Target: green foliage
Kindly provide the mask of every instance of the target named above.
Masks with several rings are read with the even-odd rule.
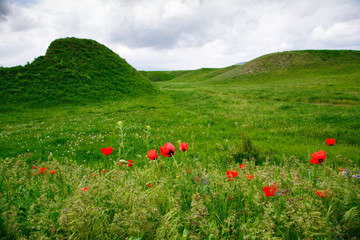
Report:
[[[53,41],[50,45],[45,56],[38,57],[30,64],[9,68],[0,68],[0,101],[11,106],[21,104],[29,104],[33,106],[50,106],[62,104],[87,103],[99,102],[106,100],[116,100],[121,99],[128,95],[132,96],[136,95],[153,94],[157,92],[156,88],[148,79],[138,72],[123,59],[106,47],[92,40],[71,38],[66,38]]]
[[[303,51],[274,54],[243,65],[220,69],[202,69],[191,71],[158,72],[159,81],[154,84],[162,90],[154,94],[110,100],[84,105],[53,106],[45,108],[29,108],[24,105],[1,105],[0,124],[0,239],[222,239],[359,239],[360,172],[359,151],[360,134],[359,115],[360,70],[357,51]],[[315,167],[308,162],[312,153],[323,149],[328,154],[325,162]],[[160,156],[159,147],[170,141],[177,147],[173,159]],[[277,183],[278,189],[274,197],[265,197],[263,187]],[[148,149],[158,149],[159,160],[150,161],[146,156]],[[251,68],[256,72],[236,75],[233,71],[239,67]],[[234,169],[239,172],[234,181],[229,181],[225,171]],[[178,141],[190,143],[186,153],[178,151]],[[118,166],[119,159],[133,160],[133,167]],[[101,154],[100,147],[114,147],[113,153],[108,156]],[[325,198],[318,197],[315,190],[330,190]],[[326,138],[336,138],[336,144],[331,147],[325,144]],[[46,54],[50,56],[58,55],[63,48]],[[38,173],[40,167],[49,167],[45,174]],[[246,165],[245,169],[239,169],[239,162]],[[54,175],[48,173],[53,169],[57,169]],[[248,174],[254,175],[252,180],[247,179]],[[28,73],[20,72],[21,78]],[[1,68],[0,72],[10,70]],[[78,75],[69,70],[69,74]],[[58,67],[63,66],[60,60]]]
[[[243,136],[241,145],[237,146],[235,150],[232,154],[233,158],[236,163],[242,163],[243,160],[255,160],[257,164],[261,164],[264,160],[264,156],[260,156],[260,152],[259,151],[253,144],[249,136]]]

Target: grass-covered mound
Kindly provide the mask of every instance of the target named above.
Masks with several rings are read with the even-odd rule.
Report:
[[[0,68],[0,98],[2,103],[7,104],[17,104],[26,102],[35,105],[54,105],[68,103],[79,103],[98,102],[104,100],[116,100],[120,99],[125,95],[136,95],[155,92],[156,90],[151,81],[138,72],[123,59],[107,47],[95,41],[86,39],[66,38],[53,41],[50,45],[45,56],[41,56],[37,58],[30,64],[9,68]]]
[[[306,69],[310,71],[315,70],[327,69],[330,68],[336,70],[346,70],[343,68],[354,70],[355,68],[359,69],[360,63],[360,51],[352,50],[302,50],[298,51],[289,51],[264,55],[242,65],[237,66],[222,74],[216,76],[215,80],[233,79],[248,75],[258,74],[270,72],[282,73],[286,72],[291,73],[294,71]]]

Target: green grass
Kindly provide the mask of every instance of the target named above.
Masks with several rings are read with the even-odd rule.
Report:
[[[240,66],[234,66],[222,69],[202,69],[190,71],[156,72],[141,72],[154,82],[159,91],[152,95],[126,96],[118,100],[110,100],[82,105],[55,106],[43,108],[29,108],[23,105],[14,106],[0,113],[0,203],[0,239],[28,238],[93,239],[97,238],[122,239],[277,239],[359,239],[360,169],[360,125],[359,116],[360,68],[357,51],[301,51],[265,56]],[[176,147],[175,159],[162,157],[151,162],[146,156],[147,150],[158,148],[171,141]],[[323,165],[310,165],[311,153],[324,149],[328,155]],[[264,186],[274,184],[278,185],[277,196],[266,198],[263,190]],[[238,169],[239,174],[234,181],[228,181],[226,170]],[[134,160],[134,167],[118,166],[119,159]],[[185,153],[178,151],[178,141],[189,143],[189,150]],[[114,153],[105,157],[99,149],[104,147],[114,147]],[[330,190],[328,197],[320,198],[315,190]],[[326,146],[326,138],[336,138],[335,146]],[[123,137],[117,124],[118,120],[124,123]],[[46,174],[39,174],[40,167],[48,167]],[[253,180],[246,180],[245,174],[253,174]],[[239,169],[239,163],[247,164],[245,169]],[[56,169],[54,176],[49,173],[51,169]],[[87,192],[80,191],[84,187],[90,188]]]
[[[123,59],[103,45],[92,40],[71,38],[66,38],[53,41],[48,48],[45,56],[41,56],[37,58],[30,64],[9,68],[0,67],[0,100],[2,103],[2,109],[11,108],[17,105],[24,105],[25,102],[29,107],[37,107],[94,103],[105,101],[122,99],[126,96],[149,95],[156,93],[158,91],[151,81],[138,72]]]

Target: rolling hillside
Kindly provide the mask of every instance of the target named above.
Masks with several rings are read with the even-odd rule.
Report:
[[[133,95],[150,94],[157,90],[150,80],[145,77],[138,72],[124,60],[107,47],[92,40],[71,38],[66,38],[53,41],[48,48],[45,56],[41,56],[37,58],[30,64],[9,68],[0,68],[0,99],[3,104],[7,105],[28,103],[35,106],[54,105],[70,103],[80,103],[97,102],[105,100],[117,100],[129,95]]]

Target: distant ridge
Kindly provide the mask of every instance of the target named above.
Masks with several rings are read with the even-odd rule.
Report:
[[[262,73],[271,71],[282,70],[286,70],[290,71],[294,69],[310,67],[325,67],[347,65],[360,64],[360,51],[354,50],[299,50],[297,51],[290,51],[267,54],[254,59],[241,65],[235,67],[224,73],[215,77],[214,79],[235,78],[245,75]]]
[[[48,48],[45,56],[41,56],[37,58],[30,64],[9,68],[0,67],[0,97],[2,104],[14,104],[29,103],[32,105],[55,105],[67,103],[76,103],[99,102],[106,100],[113,100],[120,99],[125,96],[132,96],[144,94],[151,94],[157,91],[151,81],[138,72],[123,59],[107,47],[93,40],[88,39],[66,38],[54,40]]]

